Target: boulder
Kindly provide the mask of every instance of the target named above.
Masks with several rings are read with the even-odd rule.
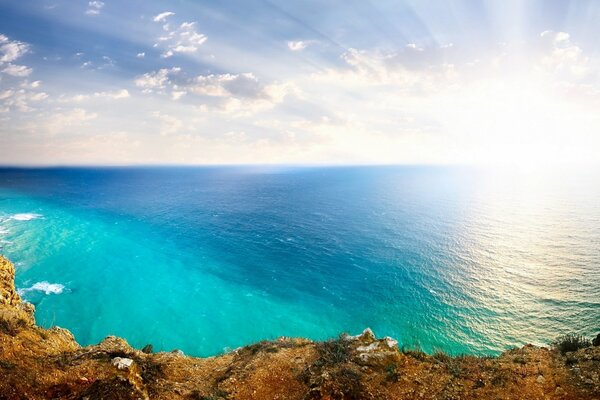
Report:
[[[120,370],[128,370],[133,364],[133,360],[129,358],[116,357],[112,359],[112,364],[115,366]]]

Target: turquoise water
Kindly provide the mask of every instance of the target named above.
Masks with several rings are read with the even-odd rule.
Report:
[[[379,335],[391,335],[404,344],[459,353],[493,354],[510,347],[528,343],[545,344],[561,333],[575,331],[591,336],[600,328],[600,174],[588,173],[497,173],[464,168],[368,167],[328,168],[208,168],[0,169],[0,252],[17,264],[16,283],[24,298],[36,305],[36,321],[43,326],[57,325],[70,329],[82,344],[96,343],[107,335],[120,335],[138,348],[151,342],[157,350],[179,349],[198,356],[212,355],[256,341],[281,336],[299,336],[322,339],[370,327]]]

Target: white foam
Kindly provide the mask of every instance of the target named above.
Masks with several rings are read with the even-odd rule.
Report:
[[[15,214],[10,217],[10,219],[20,221],[27,221],[43,217],[43,215],[34,213],[18,213],[20,214]]]
[[[50,283],[46,281],[41,281],[43,282],[38,282],[28,288],[22,289],[18,291],[21,295],[31,291],[38,291],[43,292],[47,295],[52,294],[61,294],[65,289],[64,285],[56,283]]]

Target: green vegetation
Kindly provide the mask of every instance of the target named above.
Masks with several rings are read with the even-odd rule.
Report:
[[[559,350],[562,355],[567,354],[565,353],[576,351],[583,348],[590,347],[592,344],[590,340],[585,337],[581,335],[575,334],[569,334],[558,337],[552,344],[555,349]]]
[[[341,337],[339,338],[317,343],[317,350],[320,356],[316,363],[320,366],[332,365],[344,363],[349,361],[351,356],[351,347],[349,341]]]

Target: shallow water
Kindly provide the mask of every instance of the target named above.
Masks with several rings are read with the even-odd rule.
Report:
[[[208,168],[0,169],[0,251],[17,264],[17,285],[24,297],[37,306],[36,320],[43,326],[58,325],[70,329],[82,344],[95,343],[110,334],[125,337],[134,347],[152,343],[156,349],[179,349],[194,355],[211,355],[255,341],[285,335],[322,339],[344,332],[356,333],[369,326],[379,335],[391,335],[404,344],[459,353],[491,354],[525,343],[546,343],[561,333],[575,331],[590,335],[600,328],[600,175],[593,173],[497,173],[464,168],[370,167],[325,168],[226,167]]]

